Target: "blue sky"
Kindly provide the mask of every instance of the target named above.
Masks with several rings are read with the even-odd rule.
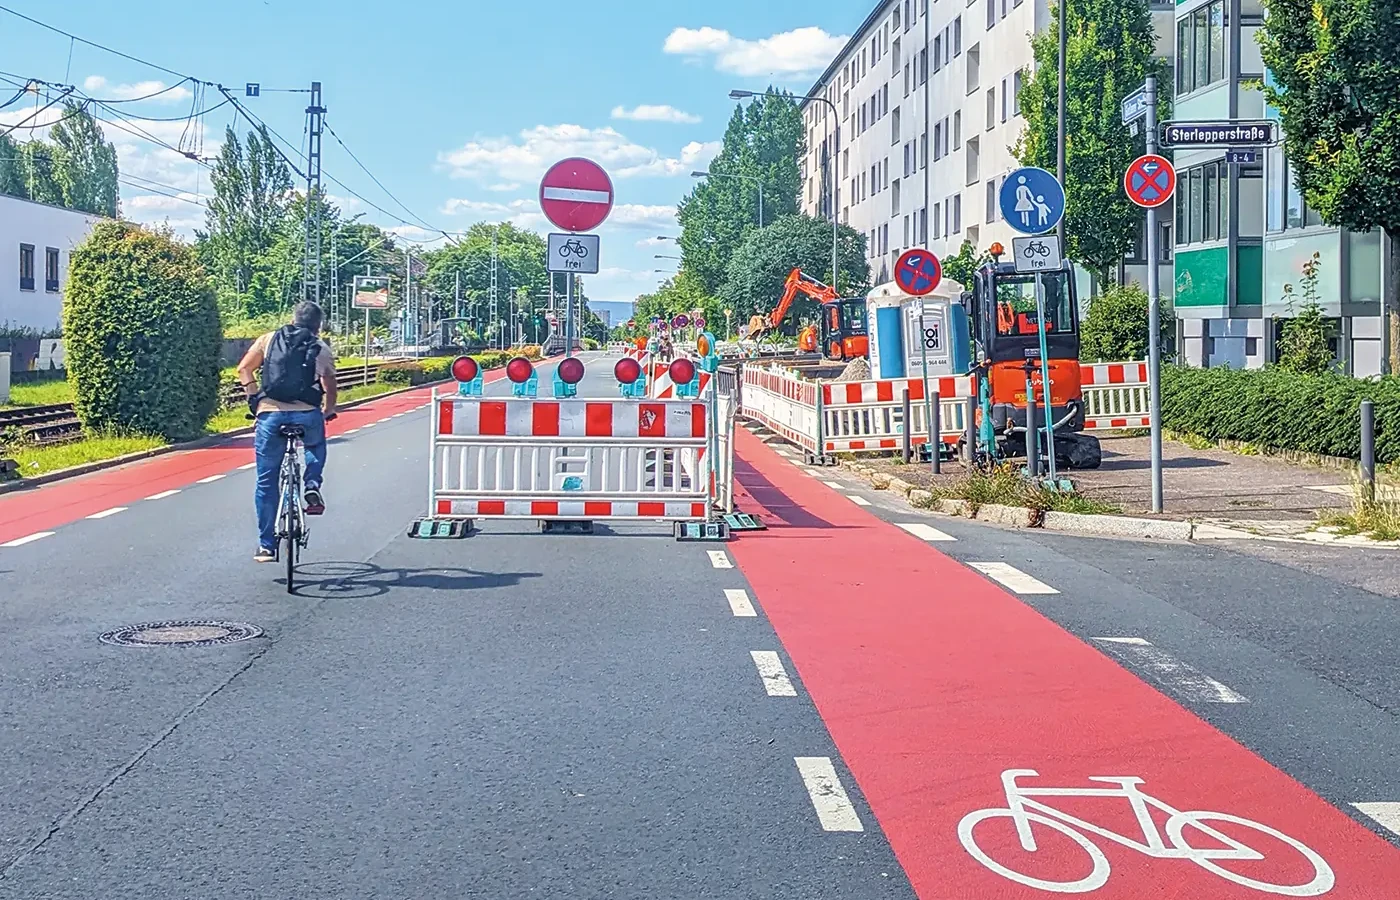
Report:
[[[236,86],[258,81],[265,89],[306,87],[313,78],[322,81],[328,123],[367,167],[414,215],[403,212],[327,135],[323,169],[368,200],[403,218],[453,232],[478,221],[511,221],[543,232],[548,229],[536,202],[539,176],[556,159],[581,154],[601,162],[613,175],[617,207],[601,231],[603,273],[588,280],[589,295],[597,300],[626,301],[654,287],[677,263],[652,256],[677,252],[654,236],[675,233],[674,207],[712,157],[734,104],[726,95],[732,87],[806,89],[869,11],[865,4],[830,0],[709,0],[703,3],[577,2],[421,2],[404,6],[347,2],[252,0],[231,4],[0,0],[0,4],[74,34],[195,78]],[[0,72],[72,84],[102,99],[140,96],[180,81],[172,75],[79,43],[70,49],[70,40],[0,11]],[[123,168],[123,211],[134,220],[166,221],[186,235],[204,220],[198,201],[210,191],[207,175],[198,165],[142,139],[108,127]],[[266,93],[246,105],[294,144],[302,142],[306,94]],[[428,229],[384,215],[331,181],[326,188],[348,210],[412,239],[433,240]],[[183,88],[121,107],[134,115],[178,119],[190,112],[194,98]],[[233,109],[227,105],[203,117],[203,155],[214,155]],[[190,135],[185,121],[140,122],[141,129],[175,146]],[[0,122],[14,122],[24,114],[13,107],[0,112]]]

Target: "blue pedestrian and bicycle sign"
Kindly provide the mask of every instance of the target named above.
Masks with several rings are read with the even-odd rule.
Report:
[[[1024,234],[1040,234],[1054,229],[1063,217],[1066,203],[1064,190],[1052,173],[1037,167],[1024,167],[1011,172],[1006,178],[999,192],[999,203],[1003,218],[1010,227]]]
[[[940,284],[942,273],[940,262],[932,252],[924,249],[916,248],[905,251],[899,258],[894,267],[894,279],[899,288],[906,294],[914,296],[922,296],[932,292]]]

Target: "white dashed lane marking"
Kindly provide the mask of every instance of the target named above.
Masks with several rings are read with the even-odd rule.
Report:
[[[872,506],[871,502],[862,497],[855,495],[847,495],[850,500],[860,506]]]
[[[900,528],[914,536],[923,540],[933,542],[943,542],[956,541],[957,539],[925,523],[894,523]]]
[[[157,500],[166,498],[180,493],[180,489],[171,489],[146,497],[145,500]]]
[[[119,513],[126,510],[127,507],[117,506],[85,517],[91,520],[101,520]]]
[[[969,562],[968,565],[991,578],[1013,592],[1019,594],[1056,594],[1060,592],[1014,567],[1002,562]]]
[[[795,757],[795,762],[823,829],[827,831],[844,832],[863,832],[863,826],[857,813],[844,789],[829,757]]]
[[[1173,694],[1188,702],[1237,704],[1249,702],[1248,698],[1235,691],[1140,637],[1097,637],[1092,640],[1106,645],[1106,649],[1126,665],[1146,673]]]
[[[844,490],[844,485],[838,482],[828,480],[823,482],[827,486],[833,489],[838,490]]]
[[[776,651],[751,651],[751,655],[764,686],[766,693],[770,696],[795,697],[797,693]]]
[[[13,548],[22,546],[53,535],[56,532],[50,531],[44,531],[35,533],[9,541],[4,543],[0,543],[0,547],[7,548]]]
[[[255,468],[257,462],[251,462],[238,467],[238,471],[243,471]]]
[[[1356,809],[1396,835],[1400,837],[1400,802],[1366,802],[1352,804]]]
[[[732,562],[724,551],[712,550],[707,552],[713,567],[717,569],[728,569],[733,568]]]
[[[211,483],[222,479],[226,477],[227,473],[219,473],[221,474],[212,475],[198,480],[196,483],[201,484]]]
[[[725,589],[725,595],[734,616],[739,617],[755,617],[757,613],[746,591],[742,589]]]

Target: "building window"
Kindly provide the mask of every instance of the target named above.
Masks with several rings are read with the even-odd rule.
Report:
[[[952,199],[951,203],[952,211],[952,229],[951,233],[960,233],[962,228],[961,217],[961,194],[955,194]]]
[[[35,290],[35,249],[33,245],[25,244],[19,244],[19,290],[31,291]]]
[[[1025,69],[1018,69],[1013,75],[1013,91],[1012,98],[1013,114],[1017,115],[1021,115],[1021,108],[1019,104],[1019,97],[1024,86],[1025,78]]]
[[[986,5],[986,28],[991,29],[995,24],[997,20],[997,0],[987,0]]]
[[[1178,20],[1177,61],[1177,94],[1186,94],[1224,80],[1226,59],[1224,0],[1215,0]]]
[[[1230,231],[1229,204],[1229,165],[1223,161],[1216,161],[1182,171],[1179,176],[1183,190],[1178,192],[1176,200],[1176,240],[1181,244],[1227,240]],[[1263,174],[1257,166],[1241,167],[1237,173],[1239,178],[1259,178]]]
[[[986,95],[986,120],[985,129],[990,130],[994,127],[996,118],[996,100],[995,96],[996,92],[995,86],[987,90]]]
[[[919,55],[919,84],[922,85],[927,83],[929,73],[928,64],[928,50],[925,48],[920,50]]]
[[[935,203],[933,206],[932,219],[933,229],[932,238],[936,240],[940,238],[942,234],[942,203]]]
[[[933,52],[933,64],[935,72],[940,71],[942,67],[942,39],[940,35],[934,37]]]
[[[962,36],[961,15],[953,20],[952,27],[953,57],[962,54]]]
[[[952,117],[953,145],[954,150],[961,148],[961,111],[957,110]]]
[[[973,45],[968,51],[966,65],[966,95],[973,95],[980,87],[980,45]]]
[[[990,224],[995,222],[997,205],[996,188],[996,184],[995,179],[990,179],[986,182],[985,189],[986,196],[985,201],[986,210],[985,217],[985,223]]]
[[[901,210],[901,190],[900,192],[901,183],[899,179],[895,179],[892,183],[891,188],[891,216],[896,216],[900,214]]]
[[[942,151],[944,156],[948,156],[950,152],[949,148],[950,132],[951,130],[948,117],[943,118],[943,142]]]
[[[59,280],[60,252],[58,248],[48,247],[46,251],[46,270],[45,287],[47,292],[56,293],[59,289]]]
[[[910,224],[911,226],[910,216],[906,215],[903,218],[903,245],[907,248],[910,244],[911,231]]]
[[[1000,122],[1005,123],[1008,117],[1008,100],[1007,79],[1003,78],[1001,82],[1001,94],[1000,117]]]
[[[936,161],[942,158],[942,122],[935,123],[933,140],[934,146],[934,160]]]
[[[927,168],[928,164],[928,134],[926,131],[920,138],[921,147],[920,148],[920,168]]]
[[[897,106],[893,111],[891,118],[891,146],[901,143],[901,109]]]

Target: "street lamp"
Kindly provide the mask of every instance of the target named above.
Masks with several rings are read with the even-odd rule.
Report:
[[[834,138],[833,147],[831,178],[833,194],[832,205],[833,240],[832,245],[832,288],[837,289],[837,264],[839,213],[840,153],[839,111],[834,102],[823,96],[817,95],[798,96],[785,91],[783,96],[806,101],[819,101],[828,105],[832,111],[831,130]],[[754,91],[736,89],[729,92],[729,97],[735,101],[758,96]]]
[[[697,178],[714,177],[731,178],[753,182],[757,185],[758,199],[758,228],[763,229],[763,188],[762,181],[756,177],[750,176],[726,173],[713,173],[698,171],[693,171],[691,176]]]
[[[682,257],[667,255],[656,254],[654,257],[656,259],[668,259],[681,260]]]

